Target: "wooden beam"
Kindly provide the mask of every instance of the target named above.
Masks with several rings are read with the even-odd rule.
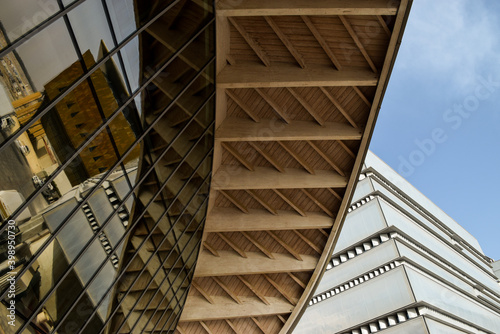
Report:
[[[398,8],[398,2],[388,2],[385,0],[360,0],[356,1],[338,0],[276,0],[272,1],[264,0],[241,0],[237,1],[231,0],[220,0],[217,4],[217,10],[218,15],[231,16],[272,16],[295,15],[395,15]]]
[[[216,234],[237,253],[242,257],[245,258],[247,258],[247,256],[244,250],[243,250],[237,245],[228,238],[221,232],[217,232]]]
[[[377,18],[384,31],[385,31],[388,37],[391,37],[392,33],[389,28],[385,20],[381,15],[377,15]]]
[[[287,88],[287,89],[312,117],[314,118],[319,125],[323,126],[324,124],[324,120],[319,116],[317,112],[297,91],[293,88]]]
[[[285,63],[277,63],[270,67],[266,67],[259,64],[249,63],[226,66],[220,73],[217,79],[219,88],[252,88],[275,87],[315,87],[322,86],[326,87],[341,86],[376,86],[378,82],[378,76],[370,70],[349,70],[337,71],[326,65],[316,65],[310,64],[306,69],[302,69],[291,64]]]
[[[248,144],[252,147],[266,160],[275,167],[278,171],[282,173],[284,172],[284,168],[280,165],[278,161],[267,152],[265,151],[256,144],[257,143],[252,142],[248,142]]]
[[[310,240],[300,232],[296,230],[292,231],[301,239],[305,242],[317,253],[321,255],[322,253],[322,249],[317,246]]]
[[[336,188],[342,188],[346,186],[347,182],[346,177],[341,176],[336,171],[317,170],[315,176],[301,169],[295,169],[285,168],[283,173],[278,172],[274,168],[266,167],[256,167],[254,171],[249,171],[245,168],[241,167],[222,165],[215,174],[212,181],[212,189],[217,190],[261,189],[283,189],[306,188],[323,188],[327,187]],[[249,212],[242,204],[240,208],[245,212]],[[229,199],[236,205],[237,200],[233,198]]]
[[[238,274],[238,279],[248,288],[265,304],[268,305],[270,305],[269,301],[256,289],[255,288],[254,286],[243,277],[239,275]]]
[[[253,164],[252,164],[245,159],[233,146],[226,142],[222,142],[221,144],[224,149],[225,149],[233,156],[242,164],[248,169],[251,171],[253,171],[255,170]]]
[[[356,157],[356,156],[348,146],[344,143],[343,142],[342,140],[338,140],[335,142],[339,143],[339,144],[351,157],[355,159]]]
[[[262,48],[246,31],[242,26],[237,23],[232,17],[228,18],[229,22],[233,25],[252,49],[263,63],[266,66],[270,66],[270,62],[268,57],[264,50]]]
[[[309,17],[305,16],[301,16],[302,19],[307,26],[310,31],[323,49],[324,51],[330,59],[337,70],[341,70],[342,66],[326,41],[317,29],[312,22]]]
[[[324,205],[306,189],[301,189],[304,194],[308,197],[319,207],[329,216],[333,218],[335,214]]]
[[[357,94],[369,108],[370,106],[371,108],[372,104],[361,91],[358,87],[354,86],[355,87],[352,87]]]
[[[214,296],[216,303],[212,305],[199,296],[191,296],[187,300],[180,320],[181,322],[196,321],[205,321],[252,317],[264,316],[290,313],[294,306],[280,298],[272,297],[267,297],[271,305],[264,304],[252,297],[241,297],[243,304],[237,304],[226,298],[221,296]]]
[[[260,330],[261,332],[265,334],[269,332],[267,330],[255,317],[251,317],[251,319]]]
[[[334,140],[360,140],[362,133],[360,129],[354,128],[348,124],[337,122],[325,122],[323,126],[319,126],[316,122],[295,120],[288,124],[283,123],[272,119],[263,119],[260,123],[256,123],[248,119],[230,117],[225,119],[215,133],[216,140],[225,142],[248,141],[275,141]]]
[[[307,215],[302,208],[301,208],[285,194],[282,190],[274,189],[273,189],[276,194],[280,197],[289,205],[298,213],[305,218]]]
[[[220,193],[225,197],[239,209],[244,213],[248,213],[248,210],[245,205],[243,205],[240,201],[224,191],[221,190]],[[214,189],[213,186],[212,189]]]
[[[258,193],[253,190],[245,190],[250,196],[260,204],[268,211],[272,214],[275,215],[277,215],[278,214],[276,210],[265,201]]]
[[[285,241],[274,232],[276,231],[267,231],[265,232],[269,235],[276,241],[287,251],[294,257],[298,260],[301,261],[303,261],[301,255],[296,251]]]
[[[286,123],[290,123],[290,119],[288,117],[286,112],[281,105],[280,105],[273,100],[272,97],[262,90],[256,87],[256,91],[273,109]]]
[[[237,304],[242,304],[242,302],[238,296],[231,290],[230,290],[228,286],[217,277],[210,277],[231,297],[235,302],[239,303]]]
[[[353,40],[374,73],[378,73],[378,70],[376,66],[373,62],[371,58],[368,54],[364,46],[358,37],[356,33],[347,18],[342,16],[338,16]]]
[[[275,21],[271,17],[267,16],[264,16],[265,20],[275,33],[296,61],[301,68],[305,68],[306,66],[303,56],[300,54],[293,44],[288,38],[281,30]]]
[[[323,93],[334,105],[337,109],[346,119],[355,129],[359,129],[358,125],[356,123],[335,97],[327,90],[323,87],[319,87]]]
[[[225,90],[226,94],[250,117],[256,122],[260,122],[260,119],[251,108],[246,105],[243,100],[242,100],[230,90]]]
[[[225,321],[233,331],[237,334],[242,334],[234,324],[228,319],[224,319]]]
[[[314,169],[300,156],[294,151],[288,143],[280,141],[278,141],[278,144],[282,147],[305,169],[311,174],[315,174]]]
[[[215,303],[208,293],[194,280],[192,282],[193,289],[194,287],[210,304],[214,304]]]
[[[281,210],[277,210],[277,215],[272,215],[264,210],[249,209],[249,214],[245,214],[234,208],[228,208],[216,207],[209,214],[206,221],[205,232],[255,231],[270,230],[288,230],[311,229],[322,229],[331,228],[333,224],[333,219],[325,214],[318,212],[308,212],[306,217],[299,216],[293,212]]]
[[[311,141],[307,141],[307,142],[323,159],[342,176],[346,176],[345,172],[331,159],[331,157],[324,152],[323,151],[318,145]]]
[[[299,254],[302,260],[300,261],[293,257],[287,254],[277,253],[272,253],[274,259],[271,259],[259,252],[247,252],[247,258],[243,258],[231,251],[227,251],[219,250],[220,257],[216,257],[207,252],[201,252],[196,266],[195,273],[196,277],[222,276],[235,275],[246,275],[266,273],[275,273],[300,272],[314,270],[318,260],[317,256],[305,254]]]
[[[287,291],[284,290],[282,286],[281,286],[275,281],[270,277],[268,275],[264,274],[264,278],[286,299],[292,304],[295,305],[297,302],[297,300],[291,296],[290,295]]]
[[[270,251],[255,238],[252,236],[251,236],[249,232],[242,231],[241,233],[253,244],[268,257],[272,259],[274,259],[274,257]]]

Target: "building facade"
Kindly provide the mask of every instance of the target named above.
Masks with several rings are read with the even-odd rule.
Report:
[[[483,254],[478,241],[372,153],[369,152],[345,223],[327,269],[307,309],[294,333],[334,333],[351,334],[384,332],[391,333],[500,333],[500,293],[499,278],[494,274],[499,265]]]

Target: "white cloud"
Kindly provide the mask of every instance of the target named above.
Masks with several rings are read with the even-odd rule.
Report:
[[[479,0],[418,0],[413,3],[398,61],[398,71],[403,71],[411,75],[437,76],[445,79],[457,89],[461,90],[474,84],[478,74],[483,74],[490,64],[494,69],[498,67],[493,48],[498,45],[500,40],[494,23],[496,14],[489,10]]]

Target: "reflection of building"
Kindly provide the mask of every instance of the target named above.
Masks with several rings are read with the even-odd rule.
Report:
[[[373,333],[388,329],[386,333],[492,333],[500,333],[500,287],[492,267],[492,260],[484,256],[477,240],[374,155],[369,153],[348,215],[329,265],[295,333]]]
[[[12,101],[25,97],[32,93],[33,93],[31,85],[15,52],[11,52],[0,59],[0,79],[6,87],[10,95]],[[8,41],[6,40],[6,36],[4,32],[3,27],[0,22],[0,49],[8,45]]]
[[[42,118],[42,123],[47,133],[49,140],[61,162],[65,162],[71,154],[83,144],[86,140],[111,113],[117,109],[119,105],[111,86],[102,70],[98,69],[91,76],[91,81],[101,105],[102,110],[96,105],[88,82],[84,82],[74,89],[60,102],[55,107],[56,111]],[[113,145],[121,155],[131,146],[135,139],[131,126],[124,115],[120,113],[109,125],[113,140],[106,131],[100,133],[84,151],[79,154],[80,163],[72,163],[65,172],[72,185],[80,184],[88,177],[92,177],[109,169],[117,160],[117,154]],[[74,80],[83,74],[82,63],[76,62],[45,85],[45,92],[49,100],[53,99],[69,87]],[[94,66],[95,60],[88,50],[83,56],[86,67]],[[125,161],[125,163],[138,157],[138,147],[135,154],[131,154]]]

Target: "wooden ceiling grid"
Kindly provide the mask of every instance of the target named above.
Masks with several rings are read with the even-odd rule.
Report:
[[[221,0],[216,3],[217,45],[217,99],[214,161],[209,208],[194,280],[177,329],[177,333],[284,333],[290,331],[314,290],[340,228],[371,133],[382,95],[409,7],[408,1],[369,1],[243,0],[239,1]]]

